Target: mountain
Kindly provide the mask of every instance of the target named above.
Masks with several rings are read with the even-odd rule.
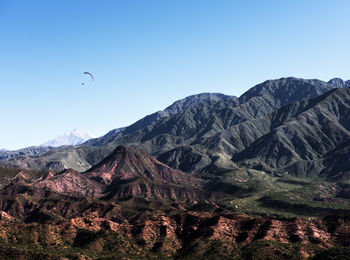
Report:
[[[328,81],[328,83],[332,85],[333,85],[338,88],[349,88],[350,86],[350,80],[345,81],[340,78],[334,78]]]
[[[128,134],[134,132],[154,123],[155,122],[163,118],[171,116],[176,114],[188,108],[207,101],[219,101],[231,99],[236,99],[236,97],[232,96],[225,95],[220,93],[202,93],[200,94],[192,95],[185,98],[177,101],[163,110],[156,112],[141,119],[131,125],[127,127],[115,129],[110,131],[105,135],[101,137],[94,139],[90,140],[83,145],[99,146],[104,145],[125,134]]]
[[[8,150],[4,150],[0,151],[0,161],[8,160],[19,156],[25,156],[23,155],[30,156],[35,156],[49,151],[53,149],[53,147],[33,146],[25,148],[24,148],[17,150],[12,150],[14,151]]]
[[[100,137],[96,138],[92,138],[82,143],[82,145],[87,146],[101,146],[107,144],[123,134],[123,132],[125,129],[125,127],[120,127],[122,128],[119,128],[111,130],[106,134]]]
[[[71,168],[80,171],[84,171],[88,169],[93,165],[97,163],[110,153],[115,148],[108,146],[97,147],[89,146],[62,146],[58,147],[42,147],[45,148],[50,148],[50,150],[35,156],[26,155],[22,155],[14,157],[8,160],[0,162],[0,165],[7,167],[23,168],[40,171],[45,170],[51,170],[59,172],[63,170]]]
[[[199,171],[212,172],[235,168],[236,166],[231,157],[245,147],[250,139],[254,140],[264,134],[263,129],[256,128],[252,130],[248,127],[236,130],[238,135],[246,135],[244,147],[239,147],[231,144],[240,141],[233,135],[232,140],[222,137],[221,133],[235,125],[239,126],[243,123],[262,118],[284,106],[301,100],[316,97],[335,88],[336,85],[318,80],[308,80],[289,77],[275,80],[268,80],[250,89],[239,98],[227,97],[211,98],[207,95],[202,96],[209,100],[192,97],[187,98],[190,102],[182,101],[174,104],[164,111],[173,111],[177,112],[183,108],[188,108],[178,113],[161,118],[149,120],[145,118],[131,126],[110,135],[107,139],[101,138],[98,144],[92,140],[79,147],[68,148],[57,153],[53,152],[48,156],[44,154],[36,158],[19,158],[8,162],[9,165],[22,167],[26,165],[32,169],[40,170],[48,166],[52,169],[59,170],[71,168],[81,171],[86,170],[93,165],[100,159],[106,156],[119,145],[125,145],[142,149],[172,166],[185,171]],[[146,122],[145,127],[138,129],[142,121]],[[189,105],[200,101],[200,103],[187,107]]]
[[[26,153],[23,149],[10,155],[0,155],[0,160],[8,160],[18,156],[22,156],[5,164],[6,166],[31,168],[37,170],[47,169],[59,171],[70,168],[80,171],[86,170],[111,152],[116,146],[110,145],[111,142],[124,134],[124,130],[129,133],[144,126],[151,124],[160,119],[187,108],[206,101],[209,100],[215,101],[224,100],[234,100],[238,98],[218,93],[203,93],[201,94],[193,95],[177,101],[175,102],[164,110],[145,117],[129,127],[118,128],[110,131],[104,136],[97,138],[93,138],[85,142],[78,147],[72,148],[69,147],[65,148],[63,147],[51,153],[45,154],[46,150],[41,152],[42,156],[33,158],[29,156],[38,155],[41,153]],[[49,150],[53,150],[51,146]]]
[[[69,195],[100,198],[101,196],[105,200],[115,199],[120,200],[140,195],[144,197],[159,197],[164,199],[181,200],[185,199],[190,200],[200,197],[200,193],[199,188],[202,182],[190,174],[175,170],[157,160],[145,152],[140,150],[122,146],[118,146],[112,153],[84,173],[81,173],[72,169],[67,169],[58,173],[51,171],[40,178],[32,181],[26,178],[26,182],[33,188],[47,189],[54,192],[63,193]]]
[[[67,132],[60,136],[50,140],[42,144],[41,146],[51,146],[56,147],[66,145],[78,145],[83,143],[92,138],[95,138],[91,134],[85,131],[74,129],[73,131]]]
[[[171,116],[179,113],[191,107],[195,106],[204,102],[210,101],[215,102],[227,100],[234,100],[238,98],[231,96],[226,95],[219,93],[201,93],[203,94],[192,95],[185,98],[177,101],[162,111],[157,112],[146,117],[138,121],[130,126],[126,128],[125,133],[126,134],[134,132],[151,124],[163,118]]]
[[[307,175],[309,176],[326,175],[325,177],[348,175],[350,167],[346,162],[335,164],[335,158],[341,155],[332,153],[340,149],[344,154],[344,149],[348,149],[348,144],[350,140],[350,89],[341,88],[334,90],[316,98],[293,103],[278,110],[263,119],[250,122],[250,128],[259,129],[259,134],[255,138],[251,138],[250,143],[247,143],[244,150],[233,156],[233,161],[251,168],[262,169],[266,171],[277,171],[294,175]]]
[[[264,97],[268,100],[272,102],[273,106],[277,108],[290,103],[304,99],[315,97],[328,91],[339,86],[319,80],[315,79],[304,79],[289,77],[275,80],[268,80],[250,89],[241,96],[239,97],[240,103],[244,103],[251,99],[255,97]]]
[[[155,159],[144,151],[122,146],[118,146],[112,153],[100,162],[84,173],[89,178],[107,186],[104,191],[104,199],[123,200],[134,196],[141,195],[145,197],[155,197],[174,200],[189,200],[198,199],[200,193],[200,181],[193,176],[171,168]]]
[[[193,205],[196,200],[204,198],[205,194],[202,190],[203,185],[203,181],[190,174],[173,169],[157,160],[143,151],[135,149],[129,147],[119,146],[108,156],[87,171],[82,173],[72,169],[68,169],[58,173],[51,171],[44,173],[38,178],[38,175],[27,171],[12,171],[17,174],[8,180],[8,184],[3,186],[0,192],[0,208],[8,211],[11,215],[23,217],[31,215],[25,205],[34,199],[36,206],[30,206],[38,209],[42,207],[51,199],[57,200],[57,196],[65,200],[70,200],[70,197],[98,199],[102,201],[115,202],[139,198],[152,200],[159,199],[169,204],[174,203],[178,203],[182,205]],[[3,175],[9,176],[13,176],[13,172],[8,172],[4,169]],[[62,214],[61,209],[57,208],[57,214]],[[22,199],[23,194],[29,195]],[[39,200],[45,196],[45,201]],[[12,203],[14,198],[17,203]]]
[[[261,118],[273,112],[277,109],[287,104],[303,99],[315,97],[333,89],[334,86],[319,80],[308,80],[293,78],[283,78],[276,80],[270,80],[256,86],[249,90],[237,99],[231,99],[215,102],[207,101],[191,107],[171,117],[164,118],[149,126],[133,133],[121,136],[111,143],[113,145],[131,145],[144,150],[154,155],[159,158],[164,162],[169,163],[173,160],[174,156],[180,156],[174,161],[186,161],[185,156],[195,158],[202,157],[206,162],[206,166],[202,160],[195,160],[190,167],[187,162],[185,168],[180,169],[202,170],[217,161],[222,165],[233,167],[233,164],[228,161],[235,149],[228,142],[215,139],[216,134],[224,130],[247,121]],[[181,146],[192,147],[186,153],[174,151]],[[173,162],[172,167],[178,167]]]
[[[67,146],[76,145],[80,144],[93,137],[87,132],[82,131],[74,129],[74,131],[68,132],[61,136],[51,140],[39,146],[33,146],[15,150],[0,149],[0,161],[4,161],[9,160],[13,158],[27,156],[37,156],[41,154],[44,154],[49,151],[57,150],[58,154],[62,149],[66,149],[64,147],[58,148],[60,146]]]

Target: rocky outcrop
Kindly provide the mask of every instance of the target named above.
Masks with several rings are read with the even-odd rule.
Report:
[[[115,151],[99,163],[83,174],[93,180],[105,185],[105,199],[123,200],[135,196],[142,195],[140,196],[163,198],[174,200],[194,200],[199,198],[201,193],[199,189],[201,185],[201,181],[190,174],[175,170],[155,159],[145,152],[127,147],[123,146],[118,146]]]
[[[261,259],[279,259],[279,253],[290,254],[298,259],[304,259],[329,248],[336,247],[346,247],[350,245],[350,217],[346,215],[333,215],[319,220],[289,219],[283,219],[268,217],[252,217],[242,214],[222,215],[189,211],[173,215],[152,215],[144,221],[130,222],[117,222],[101,216],[99,212],[92,212],[88,214],[59,221],[49,221],[45,223],[32,222],[24,224],[9,216],[5,213],[1,214],[0,225],[0,238],[7,243],[14,241],[12,245],[14,248],[25,238],[27,242],[40,252],[40,247],[50,248],[63,255],[66,250],[77,253],[83,248],[85,256],[92,257],[99,254],[111,255],[116,252],[131,257],[161,256],[189,258],[205,258],[215,251],[218,257],[231,257],[235,255],[243,259],[250,259],[246,255],[255,254],[256,247],[260,246]],[[274,253],[269,253],[271,248]],[[262,257],[268,253],[268,257]]]
[[[203,181],[188,173],[173,169],[143,151],[135,149],[129,147],[119,146],[108,156],[89,170],[83,173],[78,172],[72,169],[68,169],[58,173],[50,171],[37,178],[33,178],[27,175],[23,172],[19,172],[16,176],[9,180],[9,184],[2,189],[2,196],[5,208],[13,196],[14,199],[16,195],[31,196],[36,200],[46,197],[45,192],[49,194],[55,193],[73,197],[82,198],[88,197],[108,201],[119,201],[129,199],[136,197],[153,198],[175,201],[189,202],[204,198],[205,194],[201,189]]]

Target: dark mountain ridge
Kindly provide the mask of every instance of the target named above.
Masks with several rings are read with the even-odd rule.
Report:
[[[344,81],[343,79],[339,78],[334,78],[329,81],[328,82],[328,83],[333,85],[337,87],[338,88],[349,88],[350,86],[350,80]]]
[[[247,101],[253,97],[259,96],[266,95],[272,98],[275,105],[280,107],[286,104],[291,103],[303,99],[314,97],[324,93],[338,86],[331,81],[327,83],[323,81],[315,79],[305,79],[290,77],[286,78],[282,78],[277,80],[268,80],[262,83],[257,85],[249,90],[239,97],[241,104]]]
[[[220,93],[202,93],[200,94],[192,95],[180,100],[176,101],[171,105],[162,111],[158,111],[139,120],[133,124],[127,127],[123,127],[111,130],[103,136],[97,138],[93,138],[85,142],[80,146],[102,146],[107,144],[126,133],[130,133],[134,131],[138,130],[151,124],[162,118],[170,116],[180,112],[190,107],[203,102],[211,100],[216,101],[231,99],[236,99],[236,97],[232,96],[225,95]],[[61,147],[55,147],[33,146],[34,147],[29,147],[11,151],[9,150],[0,150],[0,161],[10,160],[11,159],[20,156],[36,156],[47,152],[53,150],[60,151],[63,149],[71,150],[69,146]],[[93,161],[91,165],[95,164],[99,160]],[[78,149],[79,146],[73,147]],[[108,150],[107,155],[108,153],[112,150]]]
[[[196,158],[200,157],[209,159],[209,165],[219,157],[223,155],[228,156],[238,150],[234,147],[230,147],[230,142],[222,140],[215,140],[215,142],[210,144],[221,131],[250,120],[261,118],[271,113],[281,106],[297,101],[302,98],[306,99],[317,96],[330,90],[334,89],[334,86],[318,80],[304,80],[293,78],[283,78],[283,79],[272,81],[267,81],[258,85],[244,94],[237,100],[229,100],[217,102],[205,102],[193,107],[173,116],[159,121],[154,124],[139,131],[121,137],[112,142],[113,145],[118,144],[125,144],[134,146],[147,151],[160,158],[165,162],[169,163],[174,160],[166,158],[166,154],[174,156],[174,152],[168,152],[174,149],[179,149],[178,146],[190,146],[195,149],[190,156],[187,150],[186,156]],[[189,169],[196,170],[203,168],[202,160],[198,160],[202,163],[199,167],[185,166]],[[259,136],[259,129],[251,130],[246,127],[245,131],[257,132],[252,134]],[[187,160],[184,158],[175,160],[180,161]],[[170,165],[176,167],[175,163]],[[218,149],[218,145],[223,147]],[[180,156],[184,155],[181,151]]]
[[[236,97],[232,96],[225,95],[220,93],[202,93],[200,94],[192,95],[180,100],[176,101],[165,109],[146,116],[127,127],[115,129],[110,131],[105,135],[96,139],[92,139],[83,144],[84,145],[100,146],[106,144],[123,135],[131,133],[141,129],[163,118],[171,116],[181,112],[192,106],[208,101],[218,101],[230,99],[236,99]]]
[[[332,156],[332,152],[342,145],[350,140],[350,105],[350,89],[336,89],[324,95],[309,100],[305,100],[291,104],[280,109],[263,119],[250,122],[262,131],[261,135],[254,139],[240,152],[233,156],[233,160],[248,167],[251,167],[268,171],[280,171],[295,175],[321,175],[330,166],[324,164],[323,160],[329,156]],[[328,171],[328,175],[339,174],[333,167],[334,173]],[[264,120],[265,129],[260,122]]]
[[[0,161],[8,160],[15,157],[27,155],[28,156],[33,156],[45,153],[54,149],[56,149],[54,147],[34,146],[30,146],[32,147],[28,147],[17,150],[0,150]]]
[[[101,146],[94,147],[85,145],[68,149],[59,153],[44,154],[36,158],[27,157],[8,161],[6,165],[25,167],[39,170],[48,167],[59,171],[65,168],[73,168],[80,171],[86,170],[106,156],[119,145],[126,145],[139,148],[148,152],[172,166],[186,171],[211,170],[218,168],[231,168],[236,166],[230,159],[234,154],[242,151],[252,142],[266,133],[265,126],[255,126],[250,121],[263,118],[283,106],[300,100],[312,98],[327,92],[338,86],[339,80],[332,80],[328,83],[318,80],[308,80],[293,78],[283,78],[276,80],[269,80],[258,85],[249,90],[238,99],[217,94],[212,97],[208,94],[196,95],[180,102],[176,102],[168,108],[174,113],[182,109],[187,108],[181,112],[157,120],[138,130],[125,130],[118,133],[116,139],[112,134],[108,139],[108,143]],[[227,128],[237,132],[234,136],[225,131]],[[192,100],[189,104],[186,100]]]

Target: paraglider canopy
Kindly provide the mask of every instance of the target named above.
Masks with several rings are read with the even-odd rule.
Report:
[[[94,82],[94,78],[92,74],[88,72],[83,72],[83,74],[89,75],[92,79]]]
[[[83,72],[84,75],[89,75],[91,78],[93,82],[94,80],[94,79],[93,75],[89,72]],[[83,87],[85,84],[86,83],[82,83]]]

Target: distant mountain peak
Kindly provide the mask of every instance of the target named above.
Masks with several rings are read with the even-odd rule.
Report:
[[[74,130],[67,132],[62,135],[48,141],[42,144],[41,146],[52,146],[56,147],[64,145],[77,145],[81,144],[90,139],[95,137],[93,135],[86,131],[76,129],[72,129]]]
[[[328,84],[330,84],[338,88],[350,87],[350,80],[344,81],[343,79],[339,78],[334,78],[330,80],[329,79]]]
[[[329,79],[328,83],[333,85],[337,87],[343,87],[345,83],[343,80],[344,79],[338,78],[334,78],[330,80]]]
[[[237,97],[227,95],[220,93],[210,93],[204,92],[206,93],[203,93],[192,95],[174,102],[173,104],[167,107],[167,108],[159,112],[165,112],[165,114],[168,114],[173,115],[182,111],[190,107],[206,101],[217,101],[226,100],[231,98],[235,98]]]

